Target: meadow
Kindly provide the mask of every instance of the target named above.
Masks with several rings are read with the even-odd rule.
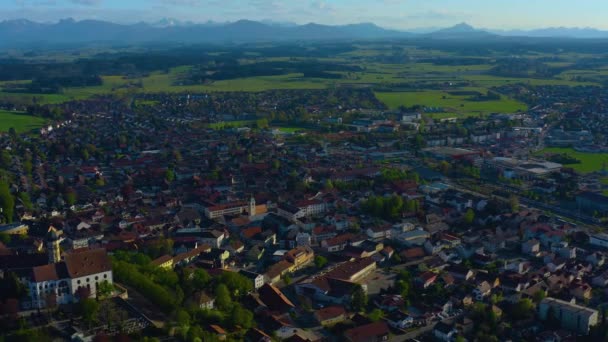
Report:
[[[7,100],[12,102],[50,104],[83,99],[98,95],[112,94],[124,97],[138,93],[231,92],[257,92],[281,89],[324,89],[338,87],[369,87],[376,90],[377,97],[392,109],[402,106],[419,105],[444,108],[444,112],[428,114],[432,117],[440,118],[448,115],[475,116],[496,112],[515,112],[528,109],[524,104],[507,97],[494,101],[471,101],[465,96],[454,96],[445,92],[459,90],[473,90],[482,93],[493,87],[519,83],[533,85],[594,85],[598,77],[608,75],[608,68],[588,71],[571,70],[552,78],[526,78],[500,77],[487,74],[493,67],[492,57],[476,58],[476,62],[484,64],[449,65],[428,63],[428,58],[440,58],[446,60],[453,57],[464,58],[474,58],[442,51],[404,46],[400,52],[391,44],[382,43],[358,44],[357,49],[332,56],[314,57],[264,56],[257,52],[246,53],[237,61],[243,65],[265,62],[301,62],[336,63],[361,69],[357,71],[330,71],[340,78],[305,77],[302,73],[292,72],[280,75],[247,77],[211,81],[201,84],[188,84],[188,74],[192,71],[193,65],[184,65],[129,78],[118,75],[102,75],[103,84],[99,86],[66,88],[59,94],[0,93],[0,100]],[[563,54],[562,61],[552,63],[553,67],[568,66],[584,56]],[[387,62],[383,59],[391,57],[393,53],[401,53],[408,57]],[[10,83],[26,83],[31,81],[0,82],[0,90],[8,87]],[[224,52],[207,52],[211,56],[222,56]],[[411,92],[412,88],[420,91]]]
[[[387,105],[390,109],[396,109],[401,106],[410,107],[417,105],[436,108],[441,108],[440,112],[446,112],[453,116],[453,113],[466,116],[475,116],[484,115],[492,113],[510,113],[527,110],[527,106],[522,103],[504,96],[499,100],[482,101],[470,100],[471,96],[466,95],[460,96],[451,94],[447,92],[435,90],[430,90],[426,91],[398,92],[377,92],[376,97]]]
[[[7,132],[13,127],[17,133],[24,133],[42,127],[45,122],[46,121],[42,118],[31,116],[24,113],[7,111],[0,111],[0,132]]]
[[[581,162],[578,164],[573,164],[565,165],[566,167],[570,167],[579,172],[584,173],[589,173],[593,172],[602,171],[604,167],[608,167],[608,153],[588,153],[578,152],[571,148],[546,148],[539,152],[538,151],[538,155],[544,155],[548,153],[553,154],[565,154],[579,160]]]

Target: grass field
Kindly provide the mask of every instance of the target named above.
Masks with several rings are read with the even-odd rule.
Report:
[[[10,128],[14,128],[17,133],[22,133],[30,131],[34,129],[40,128],[45,123],[44,119],[38,117],[34,117],[23,113],[15,112],[4,111],[0,111],[0,132],[8,132]]]
[[[431,91],[411,92],[377,92],[376,97],[392,109],[396,109],[400,106],[410,107],[416,105],[421,105],[426,107],[443,108],[444,112],[455,113],[461,115],[483,115],[491,113],[510,113],[527,110],[527,106],[515,100],[510,99],[504,96],[500,100],[490,101],[472,101],[468,99],[471,96],[456,96],[443,91],[429,90]]]
[[[578,164],[574,164],[566,165],[564,166],[570,167],[579,172],[584,173],[589,173],[599,171],[601,171],[605,164],[608,168],[608,153],[586,153],[578,152],[571,148],[546,148],[538,153],[539,155],[543,155],[547,153],[556,154],[566,154],[581,161],[582,162]]]
[[[491,87],[519,83],[535,85],[595,85],[596,83],[574,81],[575,77],[583,77],[594,82],[608,76],[608,69],[582,70],[571,70],[551,79],[513,78],[488,75],[487,71],[492,68],[491,58],[487,58],[488,64],[468,65],[439,65],[409,61],[398,63],[379,63],[377,57],[393,53],[393,46],[384,44],[367,44],[359,46],[358,50],[326,58],[259,57],[256,53],[247,54],[240,62],[246,64],[273,61],[306,60],[329,63],[334,62],[360,67],[361,71],[343,72],[335,72],[343,77],[338,79],[307,78],[297,73],[283,75],[240,78],[195,85],[183,85],[183,79],[193,66],[186,65],[173,68],[166,72],[157,71],[140,78],[130,79],[120,76],[104,75],[102,86],[66,88],[62,94],[0,93],[0,99],[18,103],[33,103],[52,104],[87,98],[97,95],[114,94],[121,96],[127,96],[136,93],[225,92],[237,91],[252,92],[280,89],[323,89],[337,87],[373,87],[377,89],[388,89],[393,91],[408,90],[403,85],[415,83],[420,90],[425,90],[426,85],[433,84],[435,90],[437,84],[462,82],[468,82],[467,88],[474,88],[481,92],[485,92]],[[378,97],[390,107],[395,108],[401,105],[419,104],[431,107],[444,107],[449,111],[462,115],[478,115],[493,112],[513,112],[526,109],[523,104],[506,98],[499,101],[472,102],[463,97],[448,96],[445,100],[441,91],[429,90],[416,93],[378,93]],[[433,56],[449,56],[449,53],[432,50],[420,50],[413,47],[404,47],[403,51],[411,57],[423,59]],[[569,65],[581,55],[564,56],[568,59],[563,62],[556,62],[555,66]],[[0,82],[0,90],[11,84],[26,83],[31,81],[22,81]]]

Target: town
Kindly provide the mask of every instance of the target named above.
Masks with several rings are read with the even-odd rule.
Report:
[[[570,341],[586,336],[594,340],[603,339],[608,331],[604,321],[607,279],[608,235],[602,232],[608,212],[606,165],[593,172],[581,172],[571,155],[545,152],[570,145],[579,152],[600,153],[606,149],[602,115],[607,94],[594,88],[578,88],[573,96],[569,87],[503,88],[530,103],[528,112],[496,113],[484,118],[427,118],[423,107],[386,110],[367,90],[331,92],[332,104],[321,99],[311,105],[298,98],[303,92],[288,92],[290,101],[301,104],[297,110],[275,91],[257,95],[255,107],[272,115],[251,114],[256,108],[235,108],[236,114],[220,114],[204,104],[212,102],[216,108],[234,107],[232,94],[143,95],[133,101],[154,101],[155,105],[130,106],[107,97],[70,102],[53,107],[63,115],[33,134],[21,135],[13,131],[1,136],[3,178],[0,184],[2,213],[0,263],[2,270],[1,307],[3,331],[15,331],[14,336],[39,341],[61,338],[78,341],[99,341],[130,337],[144,341],[162,340],[166,335],[175,340],[316,341],[507,340]],[[585,97],[600,99],[594,106]]]

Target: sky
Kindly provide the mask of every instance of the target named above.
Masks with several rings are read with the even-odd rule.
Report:
[[[208,21],[226,22],[242,19],[265,20],[303,24],[311,22],[333,25],[368,22],[387,28],[402,29],[447,27],[464,22],[480,28],[503,29],[527,29],[547,27],[591,27],[608,30],[608,20],[604,19],[608,11],[608,1],[604,0],[0,0],[0,20],[23,18],[41,22],[53,22],[70,17],[77,20],[96,19],[122,23],[155,22],[163,18],[169,18],[200,23]]]

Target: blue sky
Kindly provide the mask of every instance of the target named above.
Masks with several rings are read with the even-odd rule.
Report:
[[[608,20],[603,19],[608,13],[608,0],[603,0],[0,0],[0,20],[22,18],[40,21],[55,21],[61,18],[72,17],[76,19],[99,19],[125,23],[141,21],[154,21],[167,17],[197,22],[214,21],[234,21],[240,19],[262,20],[266,19],[281,22],[336,24],[372,22],[384,27],[400,29],[449,26],[462,22],[466,22],[476,27],[502,29],[547,27],[551,26],[608,28]]]

